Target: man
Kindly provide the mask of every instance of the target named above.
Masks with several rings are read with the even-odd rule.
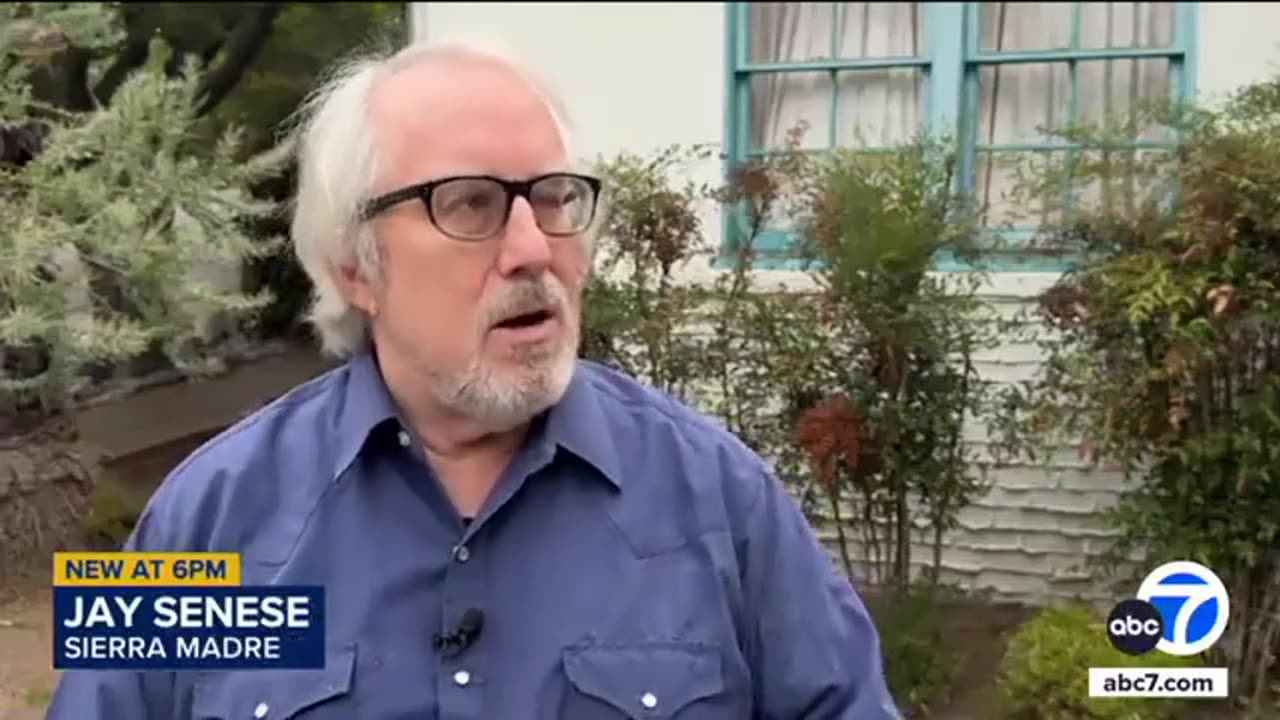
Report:
[[[484,718],[492,720],[628,718],[870,720],[898,717],[884,683],[876,630],[848,582],[838,575],[805,521],[761,459],[709,420],[615,372],[577,360],[580,298],[601,216],[601,182],[574,169],[559,107],[517,65],[477,50],[455,46],[406,50],[386,62],[355,64],[335,76],[304,109],[293,239],[317,290],[313,321],[326,348],[350,358],[343,367],[301,386],[213,440],[178,467],[155,494],[128,545],[131,550],[240,551],[244,582],[325,585],[328,645],[324,670],[185,673],[66,673],[53,700],[51,718],[168,718]]]

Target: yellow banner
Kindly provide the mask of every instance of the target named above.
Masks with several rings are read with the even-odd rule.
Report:
[[[53,560],[53,586],[228,586],[241,585],[240,554],[225,552],[55,552]]]

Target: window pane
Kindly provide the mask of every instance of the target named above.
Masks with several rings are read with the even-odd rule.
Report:
[[[1168,47],[1172,42],[1174,23],[1174,2],[1140,2],[1118,3],[1085,2],[1082,12],[1081,48],[1159,47]]]
[[[1058,153],[979,152],[977,156],[974,192],[975,199],[987,212],[986,221],[989,226],[997,227],[1008,225],[1026,227],[1038,225],[1045,217],[1042,209],[1020,201],[1014,195],[1020,181],[1017,169],[1029,161],[1038,161],[1051,157],[1061,157]]]
[[[850,71],[839,74],[839,105],[836,143],[840,146],[863,147],[886,147],[908,142],[920,129],[920,107],[925,85],[923,73],[914,67],[883,70]]]
[[[979,5],[980,46],[983,52],[1008,52],[1065,49],[1070,47],[1072,3],[1064,2],[1049,3],[1039,2],[984,2]]]
[[[839,91],[835,141],[837,146],[884,147],[907,141],[919,130],[921,101],[925,91],[924,73],[914,68],[845,71],[838,75]],[[786,72],[754,75],[751,80],[752,103],[750,129],[751,149],[778,149],[785,146],[790,131],[803,121],[808,125],[800,146],[807,149],[823,149],[831,146],[831,115],[833,96],[831,74],[827,72]]]
[[[841,58],[916,56],[921,54],[923,20],[921,3],[892,2],[855,2],[851,3],[840,3],[839,54]]]
[[[1079,47],[1085,49],[1117,47],[1166,47],[1172,43],[1174,15],[1174,2],[1138,2],[1122,3],[1086,2],[1080,3],[1001,2],[979,4],[980,47],[985,52],[1005,52],[1071,49],[1071,35],[1075,5],[1080,5],[1080,28]]]
[[[836,145],[894,144],[910,137],[919,128],[923,73],[915,68],[842,71],[834,78],[831,72],[762,73],[751,77],[750,147],[754,150],[781,148],[785,143],[789,132],[803,120],[808,126],[801,147],[820,150]],[[920,54],[922,19],[920,3],[839,3],[813,3],[750,3],[752,62],[781,63],[829,59],[834,54],[844,58],[911,56]],[[833,103],[837,112],[836,127],[832,127]],[[840,98],[836,100],[834,82],[838,82]]]
[[[1044,129],[1063,129],[1071,124],[1069,116],[1069,73],[1067,63],[1041,64],[988,65],[978,68],[978,143],[985,144],[1048,142]],[[1132,110],[1155,99],[1167,97],[1169,85],[1169,62],[1162,58],[1079,61],[1077,68],[1076,124],[1119,122],[1121,127],[1133,122]],[[1163,128],[1144,126],[1131,138],[1158,141],[1165,139]]]
[[[1080,210],[1095,212],[1100,210],[1129,212],[1146,203],[1161,200],[1165,189],[1160,184],[1168,178],[1174,156],[1170,150],[1117,150],[1108,152],[1090,151],[1082,154],[1081,181],[1073,190],[1073,204]]]
[[[832,42],[833,4],[828,2],[765,2],[750,4],[750,60],[754,63],[765,63],[830,59]]]
[[[1077,118],[1079,122],[1120,128],[1132,125],[1138,117],[1134,111],[1139,107],[1147,107],[1152,100],[1169,97],[1169,61],[1163,58],[1150,58],[1079,62],[1077,70]],[[1126,135],[1133,139],[1160,141],[1166,139],[1164,129],[1147,124]]]
[[[1170,188],[1163,184],[1170,179],[1176,157],[1171,150],[1125,150],[1101,151],[1091,150],[1072,153],[1065,151],[1039,152],[982,152],[977,155],[974,191],[976,199],[988,211],[987,224],[994,227],[1034,227],[1049,221],[1058,221],[1069,207],[1072,212],[1131,211],[1142,204],[1164,200]],[[1028,187],[1020,186],[1029,169],[1031,178],[1041,178],[1045,167],[1051,167],[1054,178],[1065,178],[1066,164],[1071,157],[1077,163],[1070,192],[1055,192],[1051,195],[1028,196]]]
[[[751,149],[776,149],[785,147],[790,132],[802,121],[807,122],[808,128],[802,139],[801,147],[812,149],[828,147],[832,94],[831,73],[820,72],[795,72],[758,74],[751,77],[751,106],[750,133]]]
[[[761,226],[772,230],[797,231],[803,230],[802,222],[806,213],[805,198],[803,191],[803,186],[799,178],[783,176],[779,180],[776,196]]]
[[[997,66],[983,66],[978,69],[978,135],[976,139],[979,144],[1033,143],[1052,141],[1044,134],[1044,129],[1060,129],[1066,126],[1069,94],[1069,75],[1066,63],[1051,64],[1017,64]]]
[[[817,60],[896,56],[919,56],[922,42],[922,12],[920,3],[839,3],[838,24],[835,2],[756,2],[749,4],[750,30],[750,61],[758,63],[779,63]]]

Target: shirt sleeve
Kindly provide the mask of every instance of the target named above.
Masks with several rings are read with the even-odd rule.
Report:
[[[46,720],[115,720],[126,718],[133,720],[188,720],[189,699],[177,689],[175,673],[163,671],[68,670],[62,672],[47,711]],[[163,551],[180,549],[166,542],[154,508],[148,506],[122,549],[126,551]]]
[[[743,542],[743,573],[750,627],[747,655],[756,681],[755,696],[756,716],[770,720],[897,720],[901,719],[886,684],[877,629],[864,605],[818,541],[809,524],[781,483],[762,468],[764,483],[749,510]]]

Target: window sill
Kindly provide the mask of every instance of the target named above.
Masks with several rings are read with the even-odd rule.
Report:
[[[1071,262],[1058,258],[1035,256],[1019,256],[1015,254],[995,258],[983,268],[957,259],[946,254],[940,254],[933,267],[933,271],[941,273],[968,272],[982,269],[991,274],[1047,274],[1058,275],[1071,268]],[[799,272],[805,272],[813,269],[812,264],[785,254],[760,253],[752,263],[752,270]],[[719,271],[730,271],[736,266],[734,257],[721,253],[710,258],[711,269]]]

